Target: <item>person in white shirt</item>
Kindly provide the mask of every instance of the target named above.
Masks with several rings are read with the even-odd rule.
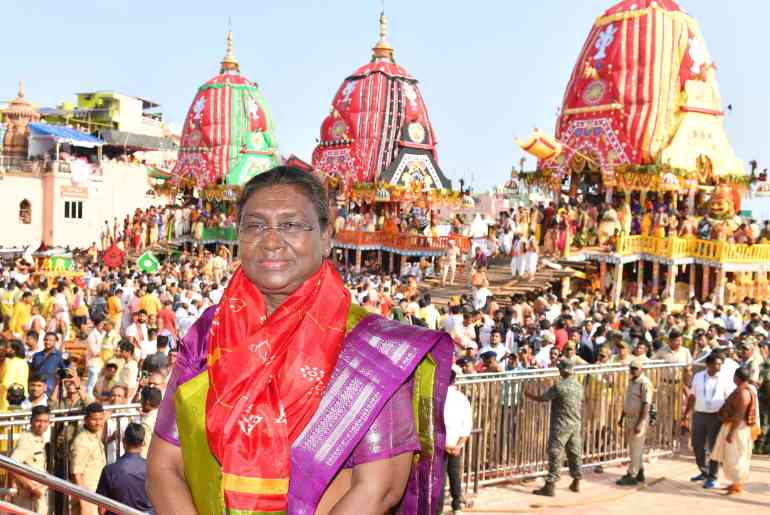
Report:
[[[126,399],[132,399],[138,387],[138,363],[133,359],[134,351],[134,347],[128,340],[121,340],[118,347],[118,357],[123,359],[123,365],[120,367],[118,380],[118,384],[126,387],[127,391]]]
[[[494,320],[486,314],[484,312],[482,315],[481,322],[478,335],[479,339],[479,347],[487,347],[490,345],[492,337],[492,332],[495,327]]]
[[[158,330],[154,328],[148,329],[148,338],[140,343],[140,355],[139,366],[141,367],[142,362],[150,355],[157,353],[157,342]]]
[[[86,388],[86,396],[91,399],[93,395],[93,389],[96,384],[99,375],[104,364],[101,355],[101,347],[102,341],[105,335],[104,330],[104,322],[102,321],[96,324],[86,338],[86,362],[88,374]]]
[[[455,387],[455,378],[463,372],[458,365],[453,365],[444,408],[444,418],[446,431],[445,454],[447,470],[447,475],[450,485],[450,491],[452,498],[451,506],[453,513],[458,513],[462,508],[463,501],[462,497],[461,472],[460,468],[461,462],[460,454],[472,431],[472,415],[470,403],[466,396]],[[442,487],[441,492],[442,499],[438,506],[443,506],[444,489]]]
[[[454,284],[457,263],[460,252],[453,240],[450,240],[446,255],[446,259],[442,273],[442,285],[446,284],[448,278],[450,284]]]
[[[476,333],[473,324],[473,316],[470,312],[463,314],[463,322],[460,324],[454,324],[450,335],[453,338],[457,355],[462,355],[466,350],[471,349],[474,356],[479,347],[476,341]]]
[[[717,436],[721,427],[721,422],[718,412],[728,396],[724,381],[720,379],[720,371],[723,361],[719,353],[711,353],[706,358],[706,370],[696,373],[693,379],[682,424],[686,427],[689,414],[694,410],[692,421],[691,438],[699,474],[691,478],[691,481],[705,481],[703,487],[707,489],[718,488],[717,479],[719,463],[711,459],[706,464],[706,448],[713,451]]]
[[[503,343],[501,331],[495,328],[491,330],[491,342],[480,349],[479,355],[486,353],[484,352],[492,351],[496,353],[496,358],[498,363],[504,363],[505,358],[509,351],[505,344]]]
[[[146,311],[140,310],[134,314],[133,321],[125,330],[125,338],[133,344],[135,348],[135,352],[134,356],[137,361],[141,358],[141,351],[140,351],[142,342],[148,340],[147,315]]]
[[[733,379],[735,372],[740,366],[738,362],[731,357],[731,348],[722,348],[720,351],[720,355],[723,360],[719,374],[719,377],[725,388],[727,395],[731,394],[736,387]]]
[[[552,333],[548,332],[542,334],[542,346],[535,356],[535,360],[538,366],[542,368],[548,368],[551,363],[550,351],[555,346],[555,337]]]
[[[182,302],[177,309],[175,313],[177,324],[179,339],[185,336],[189,329],[195,323],[196,317],[190,311],[190,306],[186,303]]]
[[[443,325],[443,330],[448,333],[452,335],[453,330],[456,325],[462,325],[463,317],[460,306],[450,306],[450,313],[448,317],[444,320]],[[398,294],[395,296],[398,297]]]

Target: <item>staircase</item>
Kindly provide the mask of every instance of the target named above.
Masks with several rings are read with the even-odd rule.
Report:
[[[575,276],[576,267],[583,268],[584,263],[566,262],[566,266],[560,262],[555,263],[560,269],[546,265],[545,261],[541,259],[534,277],[530,279],[522,277],[512,278],[510,270],[510,258],[503,256],[491,260],[487,272],[490,288],[498,304],[505,306],[510,304],[512,295],[520,294],[526,297],[532,297],[548,292],[560,292],[562,278]],[[427,278],[420,283],[420,293],[430,293],[432,299],[435,303],[442,304],[447,303],[451,297],[471,293],[470,279],[467,269],[461,271],[459,266],[455,278],[455,285],[441,286],[441,278]]]

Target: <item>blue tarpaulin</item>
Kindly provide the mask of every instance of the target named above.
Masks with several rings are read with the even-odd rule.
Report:
[[[91,148],[104,145],[104,142],[98,138],[70,127],[40,123],[30,123],[28,126],[34,136],[47,136],[52,138],[58,143],[67,143],[74,146]]]

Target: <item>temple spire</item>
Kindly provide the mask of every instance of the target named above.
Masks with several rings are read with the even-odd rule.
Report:
[[[391,62],[394,62],[393,56],[394,50],[387,41],[387,29],[388,21],[385,15],[384,7],[380,14],[379,21],[380,28],[379,33],[379,40],[373,48],[373,60],[387,60]]]
[[[19,87],[18,94],[18,98],[23,98],[24,96],[24,89],[23,80],[19,80]]]
[[[226,50],[225,56],[221,62],[221,66],[220,73],[233,72],[239,72],[240,70],[239,64],[234,54],[233,45],[233,39],[230,20],[228,18],[228,26]]]

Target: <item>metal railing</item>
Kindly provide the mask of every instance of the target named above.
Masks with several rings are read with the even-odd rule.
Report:
[[[122,515],[145,515],[145,513],[103,496],[82,488],[75,484],[57,477],[46,472],[35,469],[4,456],[0,455],[0,468],[6,471],[40,483],[55,491],[77,499],[86,501],[97,506]],[[11,513],[19,513],[23,514],[34,513],[9,503],[2,503],[0,509],[12,509]],[[49,506],[49,513],[53,507],[53,506]]]
[[[693,237],[681,238],[661,238],[649,236],[633,235],[635,236],[623,236],[617,239],[616,253],[621,255],[638,254],[644,254],[671,259],[685,258],[687,257],[723,263],[754,263],[764,261],[770,261],[770,244],[735,244],[724,241],[698,239]]]
[[[44,436],[47,445],[46,474],[68,485],[77,486],[69,481],[71,477],[71,443],[79,431],[84,417],[80,410],[55,409],[51,413],[51,424],[48,431]],[[109,414],[103,433],[103,440],[108,440],[110,436],[116,435],[106,446],[107,463],[115,462],[123,453],[122,435],[129,422],[139,421],[139,404],[126,404],[124,405],[105,405],[104,410]],[[19,437],[23,432],[29,429],[30,411],[0,412],[0,457],[8,459],[15,448]],[[54,487],[57,493],[50,496],[49,513],[53,513],[67,515],[71,513],[71,507],[65,496],[72,493]],[[5,481],[9,467],[5,466],[6,461],[0,461],[0,484]],[[41,473],[43,472],[36,469],[31,470]],[[134,511],[125,513],[139,513]],[[39,482],[49,484],[43,481]]]
[[[383,231],[367,231],[343,230],[336,233],[334,239],[337,244],[377,248],[411,251],[429,251],[444,252],[447,248],[450,240],[455,241],[461,251],[467,251],[470,246],[469,238],[455,234],[447,236],[426,236],[418,234],[398,233],[390,233]]]
[[[457,388],[466,395],[471,403],[473,419],[472,434],[463,450],[462,480],[464,493],[477,493],[481,486],[518,479],[542,476],[547,472],[547,456],[550,416],[550,403],[535,402],[522,395],[524,387],[537,394],[542,394],[560,378],[556,368],[494,374],[482,374],[458,377]],[[616,463],[628,458],[628,452],[625,431],[618,426],[628,379],[628,366],[576,366],[576,378],[584,386],[584,396],[582,426],[583,450],[582,457],[584,467]],[[646,440],[646,455],[661,455],[678,450],[680,425],[683,406],[683,380],[684,366],[665,364],[648,364],[644,372],[652,381],[655,388],[654,402],[657,410],[657,423],[648,429]]]

